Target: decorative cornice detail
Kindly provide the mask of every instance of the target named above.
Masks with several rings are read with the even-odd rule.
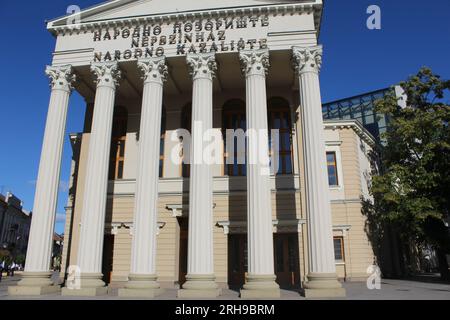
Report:
[[[50,81],[50,86],[53,90],[57,90],[72,91],[73,87],[73,83],[74,83],[76,79],[76,75],[73,73],[73,69],[71,65],[65,65],[63,66],[47,66],[45,73],[49,77]]]
[[[105,225],[105,233],[110,234],[116,236],[119,234],[119,229],[128,229],[129,231],[129,235],[133,237],[134,229],[134,223],[132,222],[112,222],[112,223]],[[162,229],[166,226],[166,222],[164,222],[158,221],[157,226],[157,235],[159,235]]]
[[[168,204],[166,207],[167,210],[171,211],[173,219],[174,218],[182,217],[183,215],[183,210],[188,208],[183,206],[182,204]]]
[[[292,48],[293,52],[293,65],[296,72],[299,75],[303,73],[312,72],[319,73],[322,65],[322,61],[323,49],[321,45],[310,47],[301,47],[295,46]]]
[[[142,78],[145,83],[155,82],[159,84],[163,84],[167,80],[168,74],[168,68],[165,62],[165,55],[160,57],[152,57],[143,59],[139,59],[137,64],[142,73]]]
[[[91,63],[91,70],[96,78],[95,82],[98,88],[100,86],[105,86],[110,87],[114,89],[119,85],[121,78],[121,72],[119,68],[118,64],[115,60],[115,62],[103,62]]]
[[[212,80],[215,76],[217,69],[217,63],[215,59],[215,53],[205,53],[193,54],[191,53],[186,55],[187,63],[189,68],[190,74],[194,80],[202,78]]]
[[[69,16],[50,21],[46,28],[54,35],[78,34],[101,29],[129,26],[127,27],[134,27],[142,25],[149,25],[174,22],[186,20],[218,18],[230,16],[257,15],[275,15],[314,14],[315,27],[319,31],[322,14],[322,3],[301,3],[297,4],[272,5],[242,8],[224,8],[201,11],[183,12],[178,12],[136,17],[125,17],[112,20],[83,22],[84,19],[83,14],[79,28],[74,28],[69,25],[54,25]]]
[[[273,233],[297,233],[295,232],[302,233],[302,226],[306,224],[306,219],[281,220],[276,220],[272,220],[272,229]],[[215,227],[223,228],[224,233],[225,235],[234,234],[247,233],[247,221],[218,221]]]
[[[376,144],[376,140],[368,130],[357,120],[341,120],[335,121],[326,120],[324,123],[324,128],[329,130],[348,129],[353,129],[358,136],[370,146],[373,148]]]
[[[242,73],[246,76],[256,75],[260,75],[264,76],[268,74],[268,70],[270,66],[269,55],[269,49],[260,49],[258,50],[250,50],[240,51],[239,56],[240,61],[241,65],[241,69]]]

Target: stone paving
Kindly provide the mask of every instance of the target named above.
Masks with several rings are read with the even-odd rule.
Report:
[[[347,296],[346,300],[450,300],[450,284],[438,281],[437,276],[430,276],[428,277],[422,277],[412,280],[398,280],[382,279],[381,290],[368,290],[365,282],[347,282],[343,284],[347,291]],[[87,297],[85,298],[63,297],[59,295],[51,295],[40,297],[12,297],[8,296],[7,291],[8,286],[17,284],[20,279],[20,274],[13,278],[5,276],[0,284],[0,300],[16,300],[20,299],[39,300],[127,300],[122,298],[117,297],[117,289],[114,289],[106,296],[91,298]],[[298,292],[282,290],[282,300],[306,300]],[[238,292],[226,289],[223,293],[217,300],[240,300],[238,296]],[[153,300],[176,300],[177,289],[167,289],[161,296]]]

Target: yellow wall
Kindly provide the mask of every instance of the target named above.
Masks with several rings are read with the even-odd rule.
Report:
[[[350,230],[346,232],[334,231],[335,236],[344,235],[345,255],[345,265],[337,264],[337,270],[339,277],[356,280],[363,279],[366,275],[365,271],[373,260],[373,253],[365,231],[365,219],[361,212],[361,205],[358,201],[361,195],[361,173],[358,154],[358,148],[361,142],[360,138],[352,128],[339,129],[339,138],[342,142],[340,146],[345,192],[345,200],[332,202],[333,225],[351,225]],[[186,197],[175,193],[175,195],[160,195],[158,221],[166,224],[158,236],[157,257],[157,269],[159,280],[163,286],[173,286],[178,279],[179,233],[178,221],[166,207],[170,204],[179,204],[186,203]],[[65,250],[64,255],[69,257],[68,265],[76,264],[79,227],[83,194],[85,165],[89,140],[89,134],[84,134],[81,146],[76,194],[72,215],[68,217],[66,224],[66,246],[70,242],[70,250]],[[214,201],[216,205],[214,211],[214,221],[246,221],[246,196],[241,192],[234,192],[230,194],[214,194]],[[300,190],[292,190],[274,192],[272,199],[273,219],[284,220],[306,219],[302,205],[302,195]],[[132,236],[129,229],[120,228],[114,242],[114,247],[112,281],[120,286],[125,282],[130,269],[131,242]],[[133,222],[134,197],[130,195],[109,195],[108,202],[107,223]],[[217,281],[223,285],[227,282],[228,264],[228,237],[222,228],[214,226],[214,258]],[[299,235],[300,270],[302,281],[307,273],[308,260],[306,225],[301,225]],[[301,143],[294,136],[299,152],[298,157],[302,160]],[[301,178],[300,189],[304,185]],[[303,170],[300,166],[300,177]]]

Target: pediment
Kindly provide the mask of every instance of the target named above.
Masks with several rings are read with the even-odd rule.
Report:
[[[307,5],[322,6],[322,0],[224,0],[197,0],[193,1],[179,0],[112,0],[81,11],[81,20],[82,24],[91,23],[99,23],[111,21],[127,19],[133,17],[164,16],[178,14],[186,14],[193,12],[213,11],[215,10],[224,11],[232,9],[240,10],[244,13],[247,8],[274,6],[285,6],[302,4]],[[68,16],[63,17],[52,20],[48,23],[48,28],[61,27],[67,25],[69,21],[74,21]]]

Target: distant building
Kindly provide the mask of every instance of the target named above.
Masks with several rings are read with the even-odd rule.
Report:
[[[389,94],[393,90],[399,100],[398,103],[403,109],[406,105],[406,101],[403,90],[400,86],[395,86],[394,89],[387,88],[351,97],[338,100],[324,104],[322,109],[324,120],[358,120],[372,135],[378,142],[382,142],[382,134],[386,132],[389,125],[389,117],[383,114],[377,113],[375,110],[375,102]]]
[[[23,209],[21,201],[17,197],[10,193],[5,196],[0,193],[0,244],[2,251],[14,259],[20,256],[25,257],[27,249],[31,220],[31,213]]]

